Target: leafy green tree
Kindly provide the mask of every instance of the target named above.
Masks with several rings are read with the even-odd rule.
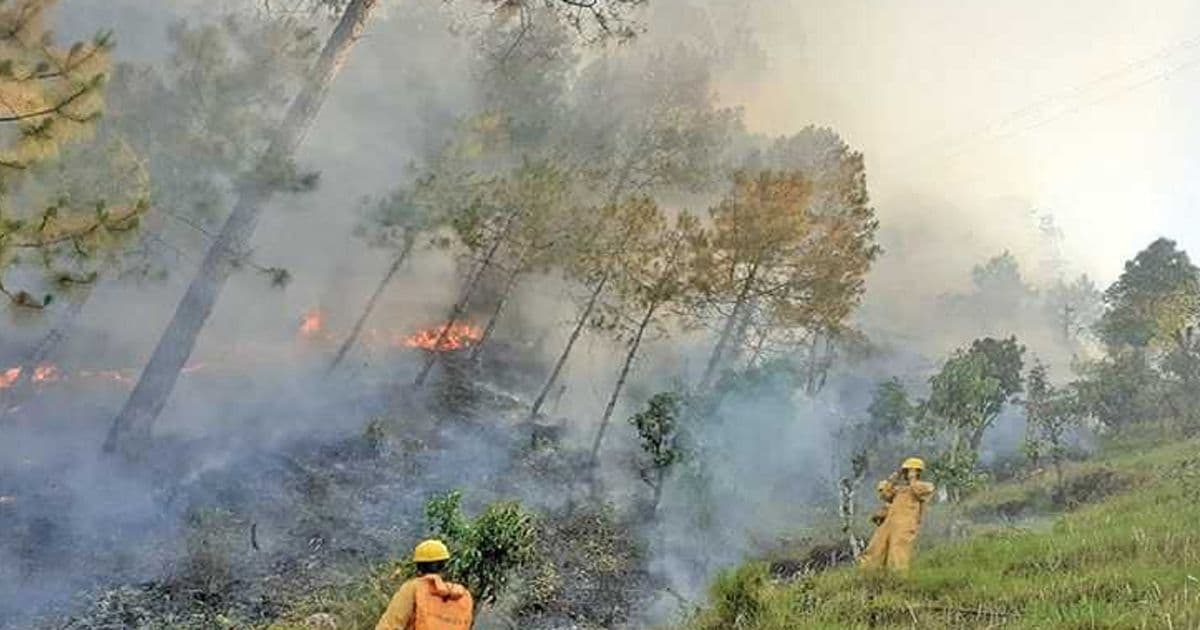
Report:
[[[1050,382],[1046,366],[1037,360],[1026,378],[1028,392],[1024,402],[1027,420],[1027,431],[1025,443],[1025,452],[1035,464],[1043,457],[1048,457],[1054,469],[1056,493],[1061,498],[1064,490],[1062,465],[1067,454],[1069,432],[1080,424],[1080,404],[1072,388],[1058,389]]]
[[[814,220],[814,233],[823,234],[823,238],[815,238],[803,264],[808,270],[802,288],[791,295],[802,298],[756,304],[736,335],[749,354],[747,365],[753,365],[773,354],[804,355],[807,368],[804,388],[811,396],[822,388],[837,356],[861,350],[866,336],[846,324],[848,310],[857,305],[857,297],[846,299],[847,295],[861,294],[865,272],[881,250],[873,238],[878,226],[869,199],[863,155],[851,148],[833,129],[810,126],[793,135],[777,138],[746,160],[747,168],[801,172],[811,185],[810,211]]]
[[[469,271],[458,299],[452,307],[435,343],[440,345],[453,327],[460,321],[482,284],[495,269],[506,269],[503,285],[480,344],[490,336],[511,294],[524,274],[548,266],[561,251],[562,233],[571,216],[568,210],[569,186],[563,172],[547,163],[527,161],[510,173],[470,184],[471,201],[447,212],[449,223],[465,250]],[[416,385],[423,385],[439,357],[438,353],[430,353],[416,379]]]
[[[651,514],[656,513],[662,497],[667,476],[674,467],[686,457],[686,448],[683,443],[683,433],[681,423],[684,416],[684,398],[676,392],[662,392],[650,397],[646,409],[631,417],[629,421],[636,429],[640,438],[643,457],[639,464],[639,473],[642,480],[650,486],[653,491]]]
[[[891,464],[896,452],[904,450],[907,432],[917,418],[920,410],[918,404],[911,400],[907,390],[898,378],[894,377],[876,384],[864,419],[845,425],[838,430],[838,437],[843,446],[844,451],[841,455],[850,460],[854,469],[853,461],[860,458],[864,461],[862,474],[892,470]],[[886,467],[878,466],[881,461],[889,462]]]
[[[917,408],[910,400],[905,388],[897,377],[878,383],[868,410],[867,434],[873,438],[888,438],[902,435],[917,413]]]
[[[476,606],[494,603],[503,593],[516,573],[533,563],[536,558],[536,543],[537,525],[533,515],[525,511],[516,502],[503,502],[490,505],[472,521],[464,515],[461,508],[462,494],[456,490],[431,499],[427,504],[425,512],[430,534],[441,539],[451,548],[452,556],[446,568],[447,577],[466,586],[475,598]]]
[[[107,83],[105,117],[96,124],[94,139],[67,145],[52,165],[36,170],[24,188],[56,203],[58,216],[92,216],[98,208],[108,207],[113,216],[153,201],[154,212],[141,212],[140,222],[126,221],[59,244],[50,256],[37,257],[52,264],[60,301],[47,331],[22,359],[20,381],[7,395],[19,396],[36,366],[51,360],[55,351],[71,334],[101,275],[139,282],[164,278],[211,238],[215,223],[230,206],[232,183],[238,174],[248,170],[282,117],[288,92],[297,84],[315,56],[318,42],[303,22],[289,15],[265,19],[231,15],[217,22],[173,25],[166,34],[173,51],[162,63],[150,64],[127,62],[116,65]],[[247,266],[267,275],[276,286],[284,285],[289,277],[286,270],[245,261]]]
[[[96,251],[119,246],[119,236],[136,228],[146,208],[144,190],[117,190],[111,198],[99,198],[53,185],[58,176],[47,169],[82,168],[104,170],[86,159],[69,160],[70,145],[87,141],[93,135],[104,105],[112,39],[110,33],[101,33],[89,42],[77,42],[66,48],[57,45],[45,22],[54,0],[21,0],[0,5],[0,121],[0,126],[6,130],[0,143],[0,291],[14,306],[44,308],[52,296],[36,296],[24,289],[10,289],[3,280],[11,267],[29,260],[37,261],[62,285],[91,280],[70,268]],[[101,149],[88,151],[92,160],[105,155],[107,145],[93,145]],[[57,174],[69,182],[72,175],[60,169]]]
[[[504,256],[498,266],[503,270],[501,286],[480,339],[472,352],[472,358],[477,358],[492,334],[509,300],[522,279],[532,272],[547,272],[560,263],[570,252],[563,246],[570,242],[569,235],[577,222],[573,217],[572,189],[566,173],[548,162],[527,162],[511,174],[492,183],[487,194],[492,203],[521,209],[516,225],[506,237]]]
[[[1022,316],[1038,306],[1039,294],[1023,277],[1018,260],[1007,250],[975,266],[971,269],[971,288],[967,292],[951,294],[943,298],[948,308],[957,316],[957,320],[971,324],[969,330],[975,334],[987,334],[1006,333],[1028,324]]]
[[[334,371],[352,350],[379,300],[392,280],[408,260],[423,236],[429,236],[429,246],[448,247],[448,241],[438,230],[445,225],[451,208],[469,204],[465,177],[459,174],[435,169],[419,175],[410,186],[398,189],[380,198],[364,200],[363,216],[355,230],[356,236],[365,240],[370,247],[389,250],[392,254],[392,261],[369,297],[358,317],[330,363],[329,370]]]
[[[1171,414],[1183,430],[1191,434],[1200,428],[1200,337],[1192,325],[1176,333],[1175,343],[1161,360],[1160,371],[1165,382]]]
[[[1043,300],[1043,306],[1047,315],[1056,326],[1063,342],[1069,345],[1078,344],[1081,339],[1088,338],[1091,334],[1104,311],[1103,295],[1087,275],[1083,274],[1072,281],[1059,280],[1046,290]]]
[[[616,328],[629,336],[628,348],[600,422],[591,451],[591,465],[596,466],[605,433],[614,413],[622,391],[650,327],[671,307],[683,307],[694,285],[692,281],[697,253],[702,249],[706,234],[695,217],[681,212],[672,221],[648,198],[635,199],[601,211],[615,214],[611,221],[625,226],[630,238],[621,244],[619,255],[612,262],[620,267],[615,276],[616,292],[619,298],[608,318],[616,322],[631,320],[628,325],[617,323]]]
[[[930,378],[931,395],[925,402],[917,424],[917,434],[925,438],[933,438],[942,451],[934,461],[933,472],[944,483],[956,501],[978,481],[975,475],[983,435],[1014,396],[1021,393],[1024,346],[1017,343],[1015,336],[1002,340],[987,338],[977,339],[967,348],[957,350],[943,365],[940,371]]]
[[[165,404],[216,302],[221,290],[245,253],[265,204],[295,173],[293,156],[316,116],[336,76],[354,49],[378,0],[350,0],[301,88],[253,170],[240,180],[238,199],[213,242],[126,403],[114,420],[104,447],[109,453],[118,449],[134,457],[149,443],[152,426]]]
[[[732,135],[741,127],[739,111],[718,107],[708,67],[699,55],[681,48],[669,55],[657,53],[648,57],[605,56],[585,66],[576,80],[568,98],[566,150],[562,160],[585,188],[585,198],[602,207],[616,207],[629,197],[709,190],[719,180],[727,161],[726,148]],[[622,244],[633,237],[626,224],[593,217],[574,228],[578,237],[572,245],[580,256],[565,266],[568,278],[582,286],[585,292],[573,329],[532,406],[529,417],[535,418],[552,392],[579,338],[594,318],[619,271]]]
[[[649,0],[483,0],[482,4],[488,6],[493,20],[514,23],[512,47],[517,48],[536,26],[532,16],[543,10],[570,29],[581,42],[592,44],[611,42],[626,42],[635,38],[644,29],[635,11]],[[464,27],[472,21],[478,21],[478,3],[461,2],[455,3],[451,2],[446,4],[466,7],[462,19]],[[344,3],[348,0],[306,0],[328,4]]]
[[[544,156],[561,153],[560,141],[569,128],[564,119],[571,113],[568,104],[571,83],[575,76],[581,52],[570,26],[562,23],[553,9],[534,5],[525,7],[517,20],[491,20],[478,38],[479,55],[472,69],[481,104],[480,119],[489,122],[487,138],[477,138],[479,148],[490,147],[508,161],[521,156]]]
[[[1101,338],[1110,348],[1117,349],[1126,347],[1160,349],[1173,345],[1177,333],[1195,322],[1200,311],[1200,275],[1185,252],[1177,248],[1176,242],[1161,237],[1127,262],[1121,276],[1104,292],[1104,301],[1107,308],[1099,323],[1098,331]]]
[[[877,223],[865,200],[829,205],[817,185],[804,171],[744,171],[734,175],[732,191],[711,212],[714,232],[698,280],[700,307],[710,318],[720,322],[720,332],[701,381],[706,388],[728,362],[745,348],[748,331],[758,318],[760,351],[765,339],[773,336],[782,340],[785,348],[795,349],[797,340],[808,337],[814,345],[819,335],[833,335],[845,329],[845,321],[862,296],[864,275],[879,250],[873,241]]]
[[[1100,359],[1081,364],[1078,369],[1080,375],[1076,383],[1080,403],[1087,412],[1109,430],[1119,431],[1137,423],[1162,419],[1167,412],[1168,384],[1150,362],[1145,350],[1130,349],[1112,353]]]

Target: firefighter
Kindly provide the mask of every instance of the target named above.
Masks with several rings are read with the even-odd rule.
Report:
[[[460,585],[445,581],[440,575],[451,556],[447,546],[439,540],[427,540],[416,546],[413,556],[418,576],[405,582],[395,594],[376,626],[376,630],[469,630],[473,623],[474,601],[468,590]]]
[[[903,573],[908,571],[917,535],[927,502],[936,490],[933,484],[919,480],[925,466],[921,459],[913,457],[904,461],[901,468],[878,486],[878,492],[881,500],[888,504],[886,514],[860,558],[860,567],[864,570],[876,570],[885,568],[894,572]]]

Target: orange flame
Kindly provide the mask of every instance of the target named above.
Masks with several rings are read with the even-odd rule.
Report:
[[[418,332],[405,338],[402,343],[409,347],[442,352],[462,349],[479,342],[482,338],[482,331],[477,327],[464,323],[452,324],[447,331],[445,324]],[[441,344],[437,343],[441,337]]]
[[[19,378],[22,372],[21,367],[12,367],[0,373],[0,389],[5,389],[11,387]]]
[[[59,379],[59,370],[54,364],[42,364],[35,368],[33,376],[33,381],[37,383],[52,382]]]
[[[324,315],[320,310],[314,309],[307,312],[303,318],[300,329],[301,334],[307,336],[313,336],[318,334],[322,331],[324,324]]]

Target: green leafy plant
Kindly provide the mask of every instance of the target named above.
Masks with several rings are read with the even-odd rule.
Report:
[[[452,491],[429,500],[425,511],[430,533],[446,542],[452,552],[452,559],[447,563],[446,574],[449,579],[463,584],[470,590],[478,605],[494,603],[507,587],[515,573],[531,564],[536,557],[536,518],[515,502],[500,502],[489,505],[479,516],[472,520],[465,516],[461,508],[462,492]]]

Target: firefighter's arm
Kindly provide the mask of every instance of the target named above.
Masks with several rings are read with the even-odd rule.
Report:
[[[407,630],[415,612],[415,581],[410,580],[401,586],[392,599],[383,615],[377,624],[374,630]]]
[[[919,481],[913,484],[912,491],[914,495],[918,500],[923,502],[928,500],[934,493],[936,488],[933,483]]]
[[[895,496],[895,486],[894,479],[890,478],[880,482],[877,486],[877,491],[879,498],[883,501],[890,503]]]

